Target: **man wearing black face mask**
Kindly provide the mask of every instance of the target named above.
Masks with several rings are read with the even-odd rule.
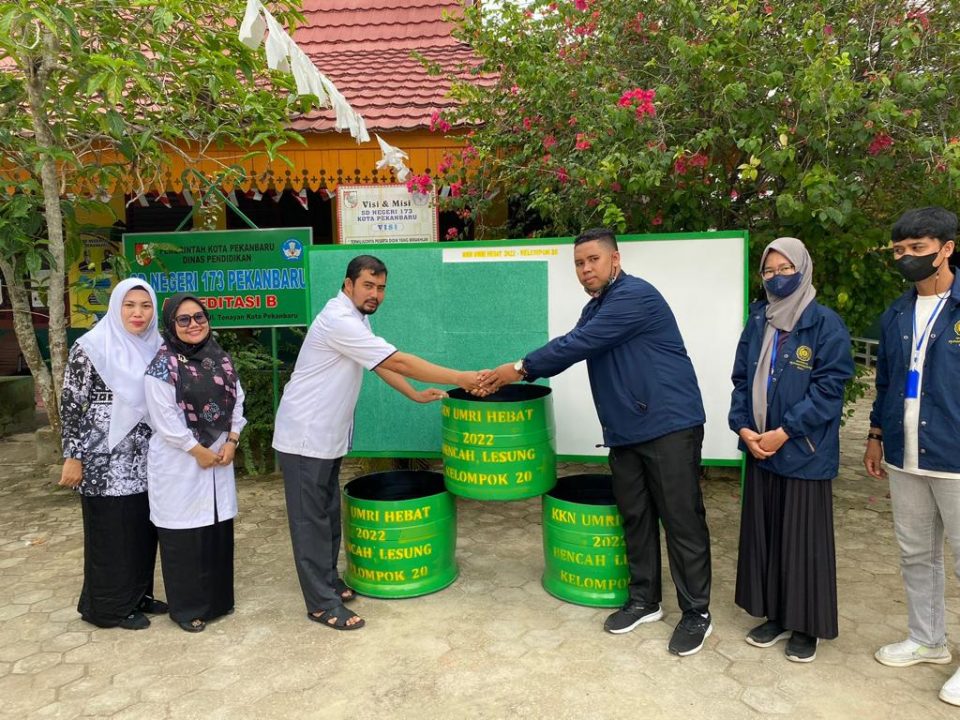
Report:
[[[871,414],[864,464],[870,476],[880,479],[889,476],[894,523],[901,554],[901,572],[906,590],[909,633],[907,639],[881,647],[874,656],[880,663],[897,668],[922,663],[948,664],[952,657],[946,644],[943,553],[944,531],[950,540],[955,557],[960,557],[960,399],[956,384],[960,374],[960,280],[947,263],[956,245],[957,215],[942,208],[932,207],[908,211],[899,218],[892,230],[893,252],[897,268],[914,286],[895,301],[882,316],[876,380],[877,395]],[[960,670],[940,689],[940,700],[960,706]],[[960,564],[954,568],[960,577]]]

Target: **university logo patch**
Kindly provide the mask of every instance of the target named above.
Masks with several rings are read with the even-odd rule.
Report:
[[[796,358],[800,361],[804,363],[809,362],[812,357],[812,349],[808,346],[802,345],[797,348],[796,353]]]

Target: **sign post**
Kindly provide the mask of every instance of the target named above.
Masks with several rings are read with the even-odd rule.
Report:
[[[338,236],[340,244],[377,243],[417,243],[438,241],[438,210],[435,193],[410,192],[405,184],[386,184],[382,185],[340,185],[337,189]]]

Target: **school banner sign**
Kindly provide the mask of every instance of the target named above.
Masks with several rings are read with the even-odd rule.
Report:
[[[340,244],[377,243],[417,243],[438,241],[438,211],[435,192],[411,192],[405,184],[387,184],[383,185],[340,185],[337,190],[338,235]]]
[[[176,293],[188,292],[196,295],[208,309],[214,326],[224,328],[274,327],[308,325],[304,265],[304,258],[312,238],[312,228],[282,228],[274,229],[175,232],[165,233],[128,233],[123,236],[124,254],[131,266],[131,276],[141,278],[154,288],[161,307],[165,299]]]

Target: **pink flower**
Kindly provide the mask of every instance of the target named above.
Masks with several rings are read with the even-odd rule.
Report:
[[[689,165],[693,167],[697,167],[702,169],[706,167],[708,163],[708,157],[700,152],[698,152],[689,158]]]
[[[636,89],[624,92],[618,100],[618,107],[635,107],[635,113],[638,120],[647,115],[652,116],[656,114],[656,110],[653,101],[655,97],[655,90]]]
[[[548,150],[553,147],[557,144],[556,138],[551,134],[547,134],[543,139],[542,143],[545,150]]]
[[[440,119],[440,113],[437,109],[431,113],[430,120],[429,128],[432,133],[437,129],[437,125]]]
[[[453,240],[460,234],[456,227],[452,227],[447,230],[446,235],[446,240]]]
[[[525,130],[530,130],[532,127],[532,122],[531,118],[527,117],[524,117],[522,121],[523,126]]]
[[[894,143],[894,142],[891,136],[884,132],[876,134],[868,147],[867,151],[869,155],[874,156],[879,154],[890,148]]]
[[[767,15],[771,15],[774,11],[774,10],[773,6],[769,3],[765,3],[763,7],[763,12]]]
[[[572,127],[576,126],[578,121],[576,117],[577,116],[571,116],[568,121],[568,126]]]
[[[561,184],[566,183],[569,179],[569,175],[565,167],[560,166],[556,171],[555,170],[557,178]]]
[[[575,150],[586,150],[591,148],[591,142],[585,133],[577,133],[576,137]]]
[[[616,192],[620,192],[622,188],[621,184],[618,182],[614,181],[610,186],[611,191]]]
[[[731,201],[736,202],[739,196],[739,194],[735,189],[730,191],[729,197]]]
[[[454,160],[452,156],[448,152],[440,162],[437,169],[439,173],[444,174],[448,172],[452,168]]]
[[[450,193],[451,197],[459,197],[462,192],[462,182],[455,182],[450,185]]]
[[[832,25],[830,24],[826,24],[823,29],[824,35],[828,36],[832,36],[834,31]]]
[[[592,208],[598,206],[600,201],[598,198],[589,198],[586,202],[587,206]]]
[[[651,224],[655,226],[659,226],[663,224],[662,214],[659,212],[651,219]]]
[[[574,5],[577,10],[582,11],[586,11],[589,6],[589,0],[574,0]]]
[[[906,16],[907,20],[914,20],[918,21],[922,28],[925,30],[929,29],[930,23],[927,13],[922,10],[915,10],[908,12]]]
[[[675,174],[681,175],[685,175],[688,169],[686,158],[683,155],[675,159],[674,166],[674,170]]]
[[[432,181],[431,177],[426,174],[421,175],[413,175],[407,180],[406,185],[408,192],[413,193],[427,194],[431,191]]]

